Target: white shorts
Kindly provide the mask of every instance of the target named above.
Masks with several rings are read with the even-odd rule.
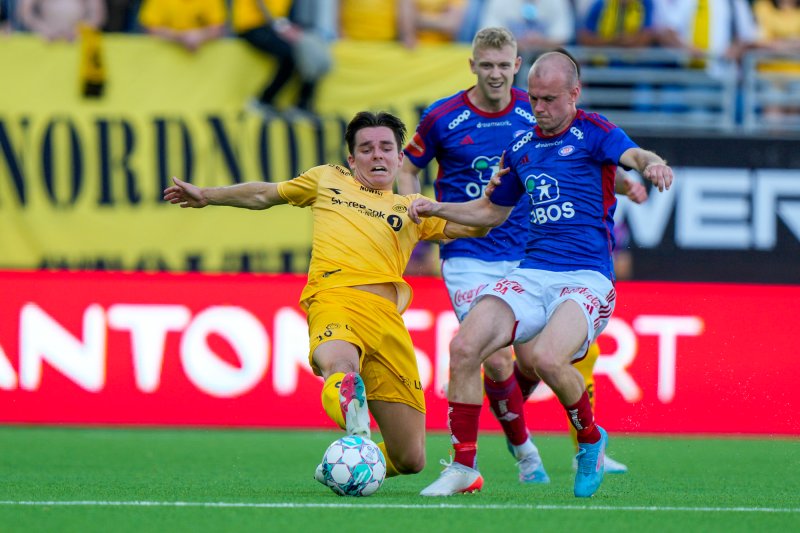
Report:
[[[484,288],[493,286],[498,280],[509,274],[519,265],[519,261],[487,261],[466,257],[456,257],[442,261],[441,271],[448,291],[453,309],[459,321],[463,321],[477,296]]]
[[[573,300],[579,304],[587,321],[588,335],[582,347],[573,355],[572,360],[581,359],[589,346],[605,328],[614,309],[616,295],[614,287],[610,280],[598,272],[587,270],[560,272],[518,268],[502,279],[487,287],[475,298],[475,302],[487,295],[498,297],[507,303],[512,309],[517,320],[513,343],[522,343],[531,339],[541,331],[560,304],[567,300]]]

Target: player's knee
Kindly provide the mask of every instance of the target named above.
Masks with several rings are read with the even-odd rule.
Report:
[[[424,450],[405,450],[396,457],[391,458],[393,464],[395,468],[400,474],[405,475],[415,474],[421,472],[425,466],[425,455]]]
[[[522,367],[524,373],[528,374],[532,373],[539,376],[547,382],[549,377],[554,375],[561,371],[562,367],[564,366],[564,362],[546,352],[534,352],[532,359],[528,362],[530,367]]]
[[[483,363],[484,369],[487,376],[491,379],[498,381],[506,379],[513,373],[513,357],[510,349],[501,349],[488,357]]]
[[[451,368],[459,368],[461,367],[479,365],[478,354],[472,345],[472,343],[467,340],[465,335],[457,334],[452,340],[450,344],[450,358]]]

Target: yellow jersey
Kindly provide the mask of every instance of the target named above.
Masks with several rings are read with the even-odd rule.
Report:
[[[414,5],[416,12],[422,15],[428,14],[436,16],[441,16],[451,8],[455,8],[466,9],[465,0],[414,0]],[[417,38],[420,43],[437,43],[454,42],[453,37],[444,32],[430,29],[417,29]]]
[[[421,240],[439,240],[447,238],[443,231],[447,221],[436,217],[426,218],[418,225],[408,218],[408,206],[421,194],[399,195],[391,191],[375,190],[360,184],[347,169],[333,164],[314,167],[294,179],[278,184],[278,194],[291,205],[299,207],[311,207],[313,216],[312,254],[308,275],[308,281],[301,295],[300,305],[307,310],[307,300],[315,294],[326,289],[378,283],[394,283],[398,294],[397,308],[402,313],[409,306],[412,296],[411,288],[401,276],[416,244]]]
[[[214,26],[225,25],[227,16],[225,0],[146,0],[140,9],[139,20],[142,25],[148,27],[159,27],[168,28],[179,31],[183,31]]]
[[[398,21],[396,0],[341,0],[339,5],[341,32],[343,38],[355,40],[380,41],[395,41],[398,36]]]
[[[262,26],[268,22],[268,15],[269,19],[284,18],[288,17],[291,7],[292,0],[232,0],[231,7],[231,27],[235,33],[242,33],[251,29]]]

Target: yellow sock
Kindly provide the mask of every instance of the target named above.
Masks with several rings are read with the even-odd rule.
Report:
[[[346,373],[340,373],[333,374],[327,378],[322,388],[321,401],[324,410],[331,420],[344,430],[346,427],[345,421],[341,411],[339,400],[339,386]]]
[[[392,463],[386,450],[386,446],[384,442],[379,442],[378,446],[381,450],[384,456],[386,463],[386,477],[392,477],[396,476],[400,474]]]
[[[584,380],[587,393],[588,393],[593,413],[595,405],[595,384],[593,374],[593,370],[600,353],[598,343],[592,343],[589,348],[586,357],[574,365],[576,369],[580,372]],[[577,432],[571,423],[568,424],[571,437],[576,450],[578,449]]]

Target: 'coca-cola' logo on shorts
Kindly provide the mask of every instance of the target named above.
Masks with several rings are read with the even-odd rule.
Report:
[[[459,306],[472,303],[475,297],[488,285],[482,284],[475,288],[471,289],[465,291],[457,290],[454,295],[454,305]]]

